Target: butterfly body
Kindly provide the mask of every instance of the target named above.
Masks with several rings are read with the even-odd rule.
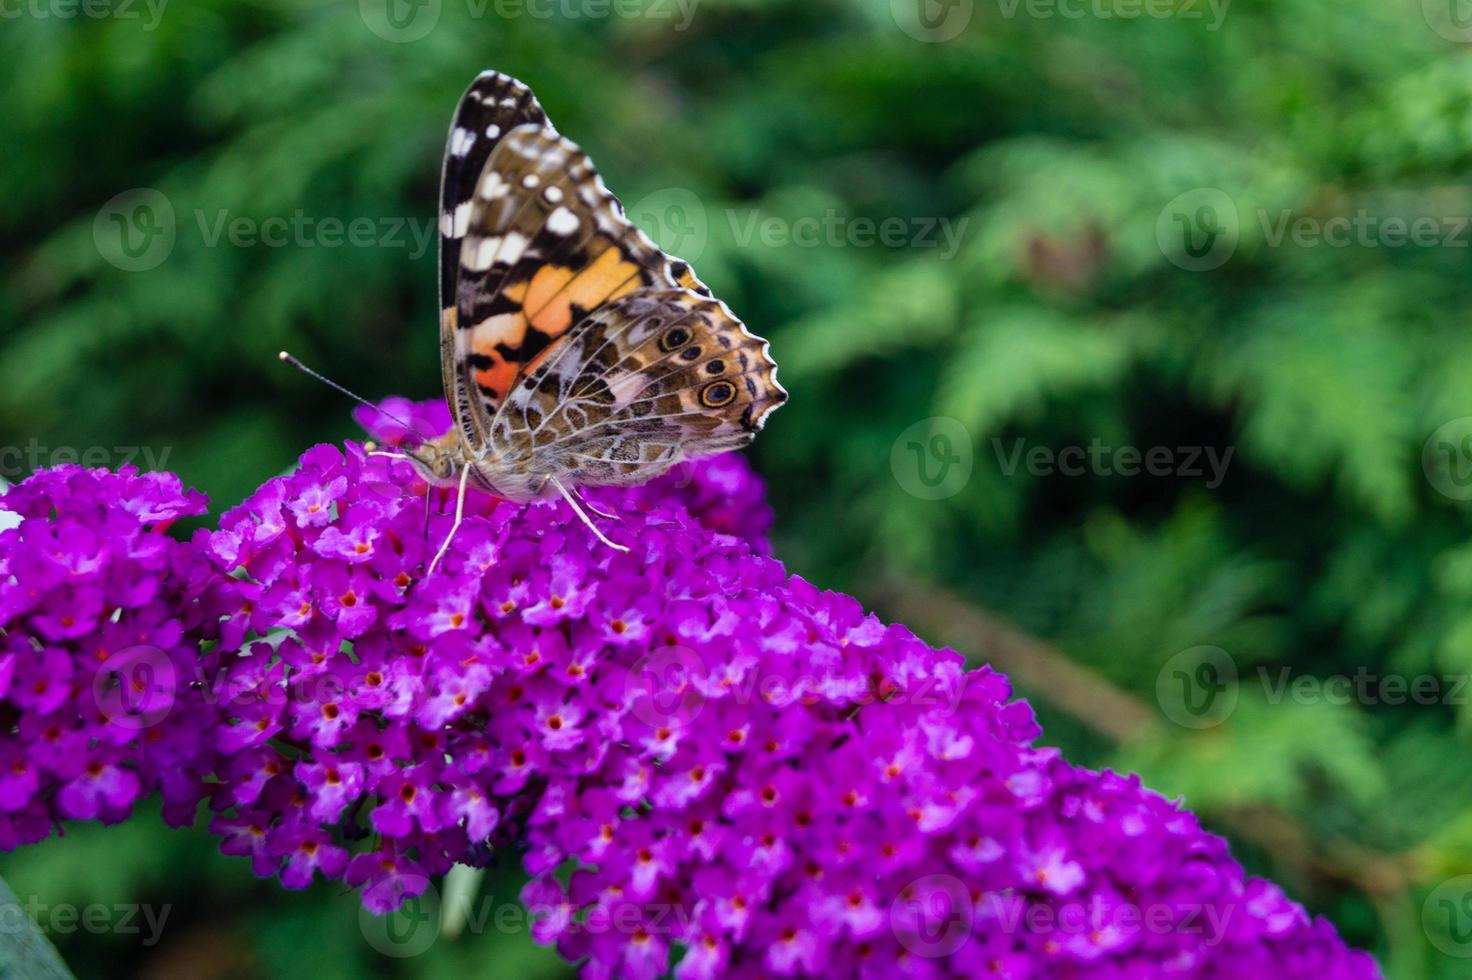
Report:
[[[697,279],[688,264],[665,254],[629,221],[583,151],[556,132],[528,87],[506,75],[487,71],[472,83],[457,108],[444,159],[441,216],[441,362],[446,397],[456,424],[448,435],[417,447],[411,454],[426,478],[439,485],[472,482],[504,498],[522,502],[563,494],[568,486],[640,484],[682,461],[745,446],[785,397],[765,340],[755,336]]]

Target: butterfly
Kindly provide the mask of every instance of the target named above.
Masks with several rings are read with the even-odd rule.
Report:
[[[682,462],[746,446],[786,397],[765,340],[756,336],[696,277],[689,264],[666,254],[630,221],[583,151],[556,131],[530,89],[510,76],[490,70],[477,77],[460,100],[449,134],[442,171],[440,226],[441,361],[444,392],[456,425],[445,435],[407,450],[428,481],[460,487],[452,536],[459,525],[468,482],[516,503],[562,496],[602,541],[622,551],[599,531],[574,493],[578,487],[640,484]],[[449,537],[429,567],[431,572],[449,544]]]

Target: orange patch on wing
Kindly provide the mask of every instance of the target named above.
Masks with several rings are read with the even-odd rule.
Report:
[[[477,384],[496,392],[499,400],[503,398],[516,378],[517,365],[504,359],[493,347],[487,355],[493,361],[492,366],[474,371],[474,377]]]
[[[528,313],[534,316],[541,311],[548,302],[553,300],[566,284],[575,277],[571,268],[555,265],[548,265],[540,268],[528,284],[525,295],[524,307]]]
[[[574,280],[574,274],[570,268],[558,266],[546,266],[539,270],[532,280],[528,289],[525,307],[534,328],[554,338],[566,332],[572,326],[571,299],[565,287]]]
[[[508,360],[499,349],[499,344],[513,350],[519,349],[524,343],[527,329],[526,318],[520,313],[508,313],[491,317],[475,328],[472,339],[472,351],[491,360],[491,366],[473,371],[473,377],[477,384],[496,392],[499,402],[515,381],[518,365],[515,360]]]
[[[615,247],[606,249],[583,269],[575,274],[562,266],[549,266],[538,271],[527,292],[526,308],[533,327],[550,337],[560,337],[572,327],[572,308],[576,306],[586,310],[592,310],[639,288],[639,267],[636,263],[624,261],[623,252]]]

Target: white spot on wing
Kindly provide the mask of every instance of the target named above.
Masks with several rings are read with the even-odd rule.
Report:
[[[455,208],[454,212],[446,212],[441,215],[441,222],[440,226],[441,234],[448,238],[460,238],[464,236],[468,227],[471,207],[471,202],[467,201],[462,203]]]
[[[490,267],[495,258],[502,241],[501,237],[488,237],[468,242],[470,247],[462,251],[462,264],[468,269],[475,271],[484,271]]]
[[[549,216],[546,223],[547,230],[553,234],[560,236],[567,236],[578,229],[580,222],[576,215],[566,207],[558,206]]]
[[[501,248],[497,257],[498,261],[509,264],[518,262],[529,243],[527,238],[519,233],[512,231],[503,236]]]
[[[521,319],[521,314],[515,313],[504,313],[490,316],[475,325],[472,331],[462,331],[462,333],[470,333],[483,340],[488,338],[494,342],[502,339],[515,328],[516,322]]]
[[[490,170],[483,175],[477,190],[477,195],[483,199],[489,200],[506,195],[509,191],[510,187],[497,171]]]
[[[475,133],[457,126],[452,132],[450,144],[450,152],[453,157],[464,157],[476,141]]]

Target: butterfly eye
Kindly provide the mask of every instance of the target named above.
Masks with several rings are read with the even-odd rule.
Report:
[[[730,403],[736,397],[736,387],[729,382],[725,381],[715,381],[705,386],[700,393],[700,400],[703,406],[709,408],[720,408]]]
[[[673,351],[689,342],[691,335],[688,329],[681,327],[675,327],[666,332],[660,339],[659,344],[662,351],[668,353]]]
[[[725,363],[718,359],[707,363],[705,370],[712,375],[721,375],[725,370]]]

